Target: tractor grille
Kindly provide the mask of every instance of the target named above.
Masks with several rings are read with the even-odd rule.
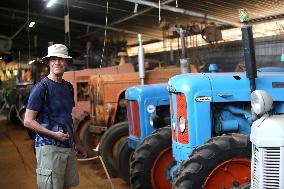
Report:
[[[98,116],[96,111],[96,107],[100,105],[102,106],[103,104],[103,100],[102,95],[96,86],[95,85],[90,87],[89,88],[90,92],[91,96],[90,95],[91,109],[91,116]]]
[[[280,180],[279,181],[280,169],[280,148],[264,148],[263,159],[264,157],[264,173],[263,171],[264,177],[263,176],[264,181],[264,188],[279,188]]]
[[[253,147],[253,167],[252,165],[253,173],[252,171],[253,177],[253,182],[252,189],[258,189],[259,183],[259,179],[260,169],[259,171],[260,167],[259,162],[260,157],[259,156],[259,152],[258,148],[256,148],[255,144]]]
[[[257,189],[259,188],[261,183],[263,183],[263,189],[276,189],[280,188],[280,157],[280,147],[261,148],[257,148],[255,145],[253,148],[253,159],[254,163],[253,168],[253,189]]]
[[[189,141],[188,125],[187,114],[186,97],[183,93],[177,93],[176,95],[177,113],[177,118],[178,136],[178,141],[183,144],[187,144]],[[180,118],[183,117],[184,117],[185,121],[185,128],[184,132],[181,132],[180,127]]]
[[[173,119],[174,113],[174,109],[172,96],[170,93],[170,104],[171,116],[171,120],[175,120]],[[172,124],[172,138],[175,142],[177,140],[176,131],[176,125],[174,128]]]
[[[126,103],[127,112],[129,123],[129,134],[132,135],[136,136],[136,137],[140,138],[141,134],[140,129],[139,110],[138,102],[136,101],[131,101],[127,100]]]

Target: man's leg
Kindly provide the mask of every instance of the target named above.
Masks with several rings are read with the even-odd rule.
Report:
[[[45,145],[47,146],[38,147],[36,148],[37,164],[37,179],[38,187],[41,189],[62,189],[64,185],[64,181],[66,165],[68,157],[65,152],[65,149],[63,148],[58,147],[50,145]]]
[[[64,189],[67,189],[71,187],[76,186],[79,184],[78,164],[75,150],[73,149],[74,148],[70,149],[68,158],[66,166],[65,177]]]

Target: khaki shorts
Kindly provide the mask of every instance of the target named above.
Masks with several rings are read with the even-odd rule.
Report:
[[[67,188],[78,185],[79,183],[78,167],[76,155],[74,148],[63,148],[50,145],[44,145],[46,146],[36,147],[37,169],[36,168],[38,189],[60,189]]]

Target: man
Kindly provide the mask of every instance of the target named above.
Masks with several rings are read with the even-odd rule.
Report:
[[[75,134],[72,125],[72,109],[74,105],[72,85],[68,82],[62,79],[63,74],[68,64],[72,63],[72,57],[68,56],[68,50],[66,46],[61,44],[54,44],[48,48],[48,55],[42,58],[43,62],[49,64],[50,72],[48,76],[34,86],[29,98],[24,121],[24,125],[28,128],[33,130],[37,133],[35,137],[35,141],[37,164],[37,181],[39,189],[66,189],[79,184],[79,180],[76,154],[75,150],[84,157],[86,157],[86,153]]]

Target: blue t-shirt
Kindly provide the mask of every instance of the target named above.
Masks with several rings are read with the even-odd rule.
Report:
[[[35,139],[35,146],[37,147],[45,145],[52,145],[60,147],[70,148],[74,146],[73,135],[74,133],[72,125],[72,120],[73,96],[71,88],[67,81],[63,81],[62,83],[56,82],[52,80],[47,77],[45,77],[42,81],[36,84],[33,88],[30,94],[27,106],[27,109],[33,110],[38,112],[38,117],[37,119],[40,124],[50,130],[56,131],[63,130],[68,132],[70,139],[66,141],[62,142],[48,136],[38,133],[36,134]],[[43,83],[44,81],[48,87],[48,93],[45,101],[45,97],[46,90]]]

